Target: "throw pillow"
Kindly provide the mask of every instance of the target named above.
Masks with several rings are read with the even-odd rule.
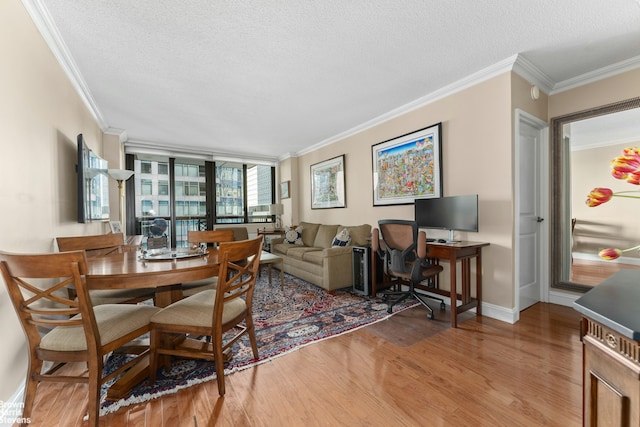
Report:
[[[302,238],[302,228],[303,227],[299,226],[298,227],[294,229],[290,228],[285,232],[285,241],[290,244],[301,245],[303,245]]]
[[[348,246],[351,242],[351,237],[347,228],[345,228],[338,232],[334,238],[332,243],[332,247],[341,247]]]

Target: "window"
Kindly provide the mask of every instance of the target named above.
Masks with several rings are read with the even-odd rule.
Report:
[[[141,179],[140,190],[141,188],[141,194],[144,195],[152,195],[152,180],[148,179]]]
[[[245,207],[243,194],[244,184],[244,168],[243,164],[224,163],[215,165],[216,185],[216,223],[240,222],[244,222],[244,209]]]
[[[271,219],[269,212],[269,205],[273,203],[274,199],[272,192],[273,185],[272,170],[271,166],[257,165],[247,167],[247,198],[248,218],[249,222],[265,222]]]
[[[166,180],[159,180],[158,183],[158,194],[161,195],[169,195],[169,182]]]
[[[148,161],[141,161],[140,164],[140,173],[151,174],[152,172],[152,162]]]
[[[227,223],[266,222],[273,220],[269,213],[269,205],[274,202],[275,170],[273,166],[234,162],[214,162],[208,163],[204,160],[187,158],[174,159],[142,160],[133,158],[133,162],[136,175],[135,202],[136,232],[144,234],[150,220],[159,217],[169,220],[175,218],[169,226],[176,236],[170,236],[178,247],[186,243],[186,232],[196,229],[203,230],[216,224]],[[207,194],[207,189],[213,189],[213,193]],[[172,194],[176,199],[172,205]],[[209,170],[211,175],[207,176]]]

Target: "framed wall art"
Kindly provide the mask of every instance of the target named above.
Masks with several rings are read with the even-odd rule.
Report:
[[[285,199],[290,198],[290,181],[280,182],[280,197],[281,199]]]
[[[344,155],[336,157],[313,165],[311,165],[311,179],[312,209],[339,208],[343,208],[346,206],[345,197],[345,178]]]
[[[431,126],[376,144],[372,146],[373,184],[373,205],[376,206],[413,203],[415,198],[439,198],[442,194],[441,141],[441,122]]]

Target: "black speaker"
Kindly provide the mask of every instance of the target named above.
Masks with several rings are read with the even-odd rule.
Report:
[[[354,246],[352,254],[353,260],[353,292],[366,296],[371,295],[371,285],[372,281],[371,272],[371,247],[360,247]]]

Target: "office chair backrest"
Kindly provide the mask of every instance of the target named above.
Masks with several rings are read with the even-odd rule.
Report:
[[[418,234],[418,227],[416,221],[402,220],[379,220],[380,236],[385,248],[388,267],[397,272],[407,272],[407,262],[411,262],[415,260]]]

